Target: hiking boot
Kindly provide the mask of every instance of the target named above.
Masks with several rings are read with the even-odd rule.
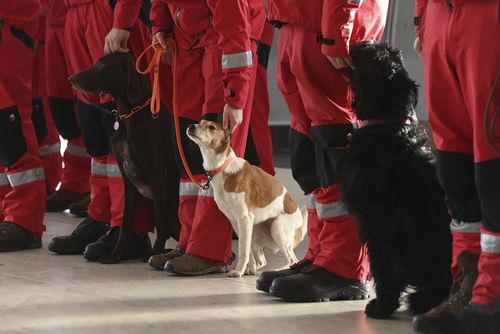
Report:
[[[31,233],[22,227],[11,222],[5,221],[0,223],[0,252],[9,251],[15,251],[25,249],[33,249],[42,247],[41,237],[35,238],[32,233]]]
[[[69,191],[67,190],[60,189],[47,196],[46,203],[46,212],[60,212],[68,209],[70,204],[77,202],[81,200],[89,195],[88,193],[82,193]]]
[[[88,206],[90,202],[90,194],[88,194],[88,195],[79,201],[77,202],[72,203],[69,205],[69,209],[70,213],[78,217],[82,217],[83,218],[88,217]]]
[[[48,246],[49,251],[62,255],[77,255],[83,253],[87,245],[98,240],[100,236],[107,232],[109,228],[109,224],[95,220],[89,217],[83,220],[74,230],[69,236],[60,236],[52,239]]]
[[[165,253],[152,255],[149,259],[148,264],[152,267],[159,270],[164,270],[165,268],[166,263],[170,260],[180,257],[184,255],[184,251],[181,249],[175,248],[177,249],[167,249]]]
[[[168,261],[165,266],[165,271],[176,274],[180,275],[191,276],[199,276],[208,274],[219,273],[224,273],[228,272],[229,268],[229,264],[217,264],[212,261],[203,259],[197,256],[189,254],[184,254],[184,255]]]
[[[88,245],[85,249],[83,256],[86,260],[93,262],[99,261],[104,255],[111,254],[119,237],[120,231],[120,227],[112,227],[107,233],[103,235],[95,242]],[[127,246],[121,256],[120,260],[126,260],[142,258],[146,255],[150,254],[151,250],[151,243],[147,233],[142,235],[135,232],[132,232]]]
[[[288,301],[297,302],[315,302],[339,300],[360,300],[369,298],[369,289],[367,283],[341,277],[323,268],[313,265],[298,274],[276,278],[269,289],[269,292],[272,296],[279,297]]]
[[[292,265],[287,269],[276,271],[270,271],[262,272],[256,282],[256,288],[261,291],[268,292],[270,287],[275,279],[279,277],[283,277],[298,274],[304,269],[310,267],[313,262],[305,258],[300,261]]]
[[[455,282],[450,295],[448,299],[441,304],[422,315],[418,315],[413,318],[413,326],[415,331],[419,333],[434,333],[436,329],[442,327],[442,323],[454,318],[457,315],[464,311],[465,307],[469,304],[472,297],[472,290],[478,275],[478,265],[479,255],[464,251],[458,256],[457,260],[462,272],[461,277]]]

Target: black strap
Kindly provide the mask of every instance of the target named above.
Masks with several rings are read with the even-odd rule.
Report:
[[[321,35],[318,35],[317,40],[318,43],[327,45],[331,46],[335,44],[335,41],[333,39],[329,39],[325,38]]]
[[[35,47],[35,40],[30,36],[22,30],[11,25],[10,28],[12,35],[18,39],[29,48],[33,51],[34,51]]]
[[[268,68],[269,58],[270,56],[271,46],[258,41],[257,42],[257,47],[258,63],[266,69]]]

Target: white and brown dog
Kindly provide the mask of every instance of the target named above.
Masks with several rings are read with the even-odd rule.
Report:
[[[255,166],[250,165],[247,161],[236,156],[230,145],[230,133],[222,127],[220,123],[202,120],[199,124],[191,125],[187,130],[187,136],[199,146],[203,157],[203,166],[212,179],[210,184],[213,188],[215,201],[220,209],[230,221],[239,238],[238,259],[236,267],[227,274],[231,277],[240,277],[244,274],[251,275],[255,274],[257,270],[267,264],[264,251],[269,250],[273,252],[282,251],[287,260],[286,267],[298,261],[293,250],[304,238],[307,228],[307,211],[305,207],[301,210],[283,185],[272,176]]]

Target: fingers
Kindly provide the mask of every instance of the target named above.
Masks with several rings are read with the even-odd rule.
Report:
[[[422,58],[422,45],[419,37],[416,37],[414,41],[414,49],[420,58],[421,56]]]
[[[351,57],[331,57],[329,56],[327,57],[331,63],[336,69],[349,68],[353,69],[355,68]]]
[[[164,32],[159,32],[154,36],[153,43],[154,45],[156,41],[157,42],[158,42],[162,48],[166,49],[167,48],[167,44],[166,33]]]

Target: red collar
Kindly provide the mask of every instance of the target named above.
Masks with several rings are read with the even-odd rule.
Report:
[[[398,118],[378,119],[358,120],[357,122],[358,128],[363,128],[369,126],[385,124],[392,123],[402,123],[406,124],[409,122],[409,118],[404,117],[406,118]]]
[[[229,157],[223,164],[214,170],[205,172],[210,179],[212,178],[216,175],[224,171],[231,163],[234,159],[234,157]]]

